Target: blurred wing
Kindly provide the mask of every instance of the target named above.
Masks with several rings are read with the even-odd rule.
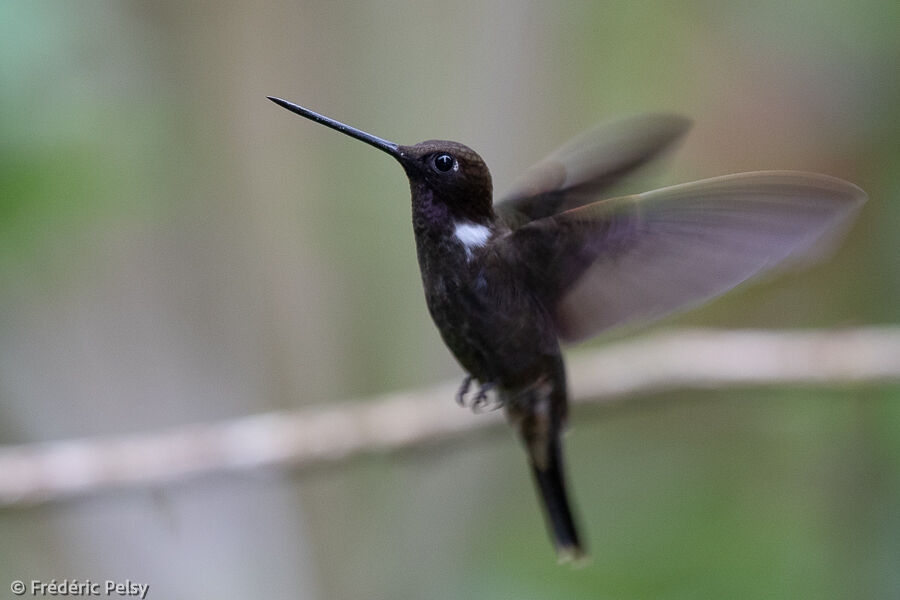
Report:
[[[756,274],[789,258],[806,258],[847,229],[851,217],[866,198],[864,191],[852,184],[829,176],[785,171],[772,171],[731,175],[666,188],[637,195],[602,201],[531,223],[510,234],[516,245],[530,240],[527,268],[552,308],[562,340],[580,341],[602,330],[636,320],[648,320],[697,305],[723,293]]]
[[[689,129],[691,122],[686,118],[670,114],[646,114],[598,126],[573,139],[527,170],[495,206],[495,210],[510,227],[515,228],[533,220],[549,216],[596,200],[600,193],[668,148]]]

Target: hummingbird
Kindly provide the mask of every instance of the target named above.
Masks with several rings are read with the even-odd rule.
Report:
[[[471,407],[483,408],[491,391],[524,445],[551,537],[561,561],[587,558],[568,493],[562,455],[562,435],[567,422],[568,398],[561,344],[581,341],[618,325],[653,320],[700,304],[781,263],[818,257],[825,246],[833,246],[867,196],[857,185],[829,176],[795,171],[766,171],[732,174],[621,197],[607,197],[612,186],[674,145],[690,128],[690,120],[673,114],[644,114],[594,128],[568,142],[523,173],[506,194],[494,203],[491,174],[483,159],[472,149],[455,141],[429,140],[413,145],[398,145],[279,98],[267,97],[281,107],[378,148],[398,161],[408,177],[411,193],[412,223],[427,308],[446,345],[467,373],[456,399],[464,404],[474,381],[478,384]]]

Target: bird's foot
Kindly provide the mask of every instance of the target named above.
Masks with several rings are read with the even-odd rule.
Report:
[[[456,398],[457,403],[461,406],[469,406],[475,413],[486,412],[499,408],[502,404],[497,396],[492,401],[488,394],[495,386],[494,382],[481,383],[470,404],[467,398],[474,377],[468,374],[463,381],[457,393]]]
[[[471,384],[474,379],[472,375],[466,375],[457,393],[456,397],[456,401],[459,406],[465,406],[466,402],[466,395],[468,394]]]
[[[488,412],[500,408],[500,401],[495,396],[495,400],[493,403],[488,396],[488,392],[494,389],[494,382],[490,381],[482,384],[479,388],[474,400],[472,400],[472,412],[478,413],[481,412]]]
[[[481,385],[470,407],[474,413],[489,412],[501,407],[502,403],[497,395],[491,400],[487,394],[496,386],[493,382],[488,382]]]

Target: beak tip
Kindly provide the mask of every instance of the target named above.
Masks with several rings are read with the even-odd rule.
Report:
[[[308,109],[274,96],[266,96],[269,100],[290,111],[318,123],[360,140],[392,155],[399,158],[400,153],[398,145],[344,124],[324,116]]]

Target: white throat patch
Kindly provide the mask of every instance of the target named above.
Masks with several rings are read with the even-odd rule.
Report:
[[[465,222],[455,224],[454,237],[464,246],[467,256],[471,258],[473,249],[479,247],[483,247],[492,236],[492,232],[487,226]]]

